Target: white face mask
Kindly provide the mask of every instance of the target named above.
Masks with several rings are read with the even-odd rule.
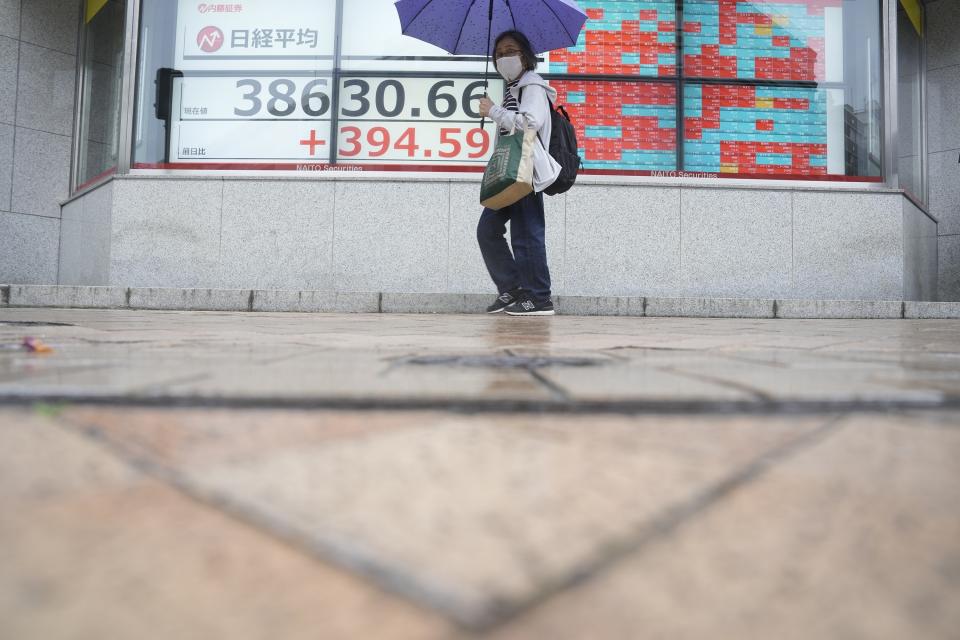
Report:
[[[523,64],[520,56],[509,56],[498,59],[496,63],[496,67],[499,73],[509,82],[518,78],[523,72]]]

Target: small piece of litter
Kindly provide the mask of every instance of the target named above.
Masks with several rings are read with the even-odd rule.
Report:
[[[23,340],[22,345],[24,349],[32,353],[52,353],[54,349],[44,343],[39,339],[30,337],[25,337]]]

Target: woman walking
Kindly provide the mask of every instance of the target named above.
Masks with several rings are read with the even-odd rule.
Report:
[[[494,59],[498,71],[507,83],[503,103],[497,106],[486,96],[480,99],[479,113],[490,118],[498,125],[498,136],[527,128],[537,129],[539,143],[534,146],[533,161],[534,167],[533,192],[515,203],[496,211],[486,208],[482,212],[477,230],[478,243],[489,273],[499,292],[497,299],[487,309],[488,313],[505,312],[510,315],[554,315],[546,253],[543,190],[555,181],[560,172],[560,166],[547,152],[551,134],[551,106],[557,95],[534,70],[537,64],[536,56],[527,38],[518,31],[507,31],[495,38]],[[505,239],[507,221],[510,225],[512,252]]]

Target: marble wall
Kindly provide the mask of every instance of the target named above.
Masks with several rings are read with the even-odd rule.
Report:
[[[58,260],[62,201],[68,196],[76,70],[76,53],[81,3],[77,0],[0,0],[0,282],[45,284],[58,282]]]
[[[435,293],[494,293],[476,244],[475,226],[480,211],[477,182],[357,179],[332,180],[122,177],[70,204],[64,211],[64,226],[81,217],[87,224],[62,243],[60,283],[125,286],[313,290],[333,292]],[[546,198],[548,257],[555,294],[571,296],[637,296],[895,300],[932,298],[935,286],[936,224],[896,191],[580,184],[565,195]]]
[[[927,18],[928,150],[930,193],[930,212],[938,218],[939,299],[945,301],[960,301],[960,36],[960,0],[934,0],[926,4]]]

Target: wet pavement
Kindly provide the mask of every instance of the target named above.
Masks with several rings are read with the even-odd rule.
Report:
[[[6,560],[0,575],[0,638],[929,638],[955,638],[960,625],[960,320],[756,320],[589,317],[517,318],[464,315],[355,315],[23,309],[1,309],[0,331],[0,544]],[[19,346],[25,336],[38,337],[53,353],[27,353]]]

